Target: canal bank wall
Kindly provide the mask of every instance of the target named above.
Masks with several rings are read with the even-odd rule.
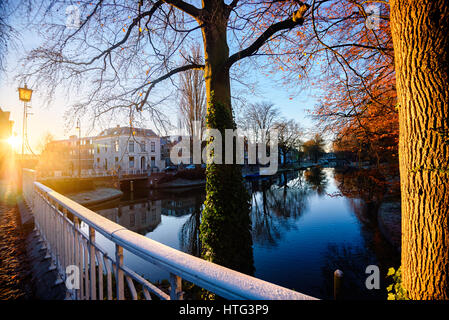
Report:
[[[65,194],[67,197],[84,206],[90,208],[104,205],[108,203],[112,203],[115,201],[119,201],[123,193],[122,191],[114,188],[95,188],[97,189],[83,191],[72,193]]]

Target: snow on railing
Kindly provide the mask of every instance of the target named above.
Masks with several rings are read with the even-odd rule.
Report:
[[[45,244],[49,256],[52,260],[53,268],[57,269],[62,281],[67,281],[66,268],[75,265],[80,271],[80,287],[68,289],[72,299],[150,299],[154,297],[167,300],[183,298],[182,283],[183,279],[212,292],[226,299],[258,299],[307,300],[315,298],[297,292],[238,272],[185,253],[167,246],[131,231],[88,209],[34,180],[33,170],[27,170],[23,176],[23,188],[24,198],[34,214],[36,228]],[[170,272],[170,291],[169,295],[125,265],[123,258],[123,250],[127,250],[140,258]],[[96,233],[101,234],[115,244],[115,256],[109,256],[96,241]],[[87,233],[81,227],[81,223],[87,225]]]

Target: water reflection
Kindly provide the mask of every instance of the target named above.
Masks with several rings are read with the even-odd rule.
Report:
[[[333,176],[337,185],[338,193],[334,194],[345,198],[354,215],[359,223],[362,240],[361,244],[357,245],[346,244],[341,246],[330,244],[325,253],[325,263],[322,268],[323,275],[328,275],[337,269],[344,270],[344,299],[386,299],[385,278],[389,267],[398,267],[400,257],[396,249],[389,244],[380,232],[377,217],[377,212],[386,191],[385,187],[386,183],[382,174],[375,169],[336,169]],[[363,285],[367,276],[365,270],[368,265],[377,265],[381,271],[380,281],[382,290],[369,290]],[[332,278],[327,276],[323,296],[331,298],[328,294],[332,292]]]
[[[98,209],[97,213],[125,227],[130,230],[143,234],[153,231],[161,222],[161,200],[145,200],[121,202],[116,208]]]
[[[299,218],[306,207],[307,203],[307,196],[309,192],[304,180],[302,171],[293,171],[291,172],[285,172],[277,176],[268,179],[256,181],[251,184],[252,202],[252,209],[251,213],[252,221],[252,232],[254,241],[262,245],[274,247],[281,240],[283,232],[296,227],[290,222]]]
[[[383,187],[381,176],[371,171],[356,170],[346,171],[318,167],[299,171],[291,171],[246,182],[246,186],[251,196],[252,250],[247,262],[255,267],[254,276],[321,298],[332,298],[332,275],[336,268],[345,271],[345,287],[349,298],[385,298],[385,290],[369,291],[364,287],[366,265],[377,264],[384,275],[388,267],[399,265],[399,254],[385,240],[379,230],[377,219],[377,207],[382,198]],[[147,190],[125,195],[118,206],[97,210],[100,214],[134,231],[195,256],[201,256],[200,230],[201,217],[205,195],[204,187],[190,190],[161,191]],[[169,277],[138,260],[128,262],[141,274],[147,275],[153,280],[160,280]],[[228,256],[245,257],[232,249]],[[217,239],[217,243],[226,247],[227,239]],[[238,237],[232,231],[227,237]]]
[[[192,207],[192,212],[190,216],[187,220],[182,226],[179,234],[179,238],[181,245],[182,250],[196,256],[200,256],[201,252],[200,235],[201,212],[202,212],[205,195],[204,193],[198,193],[192,196],[194,203]]]
[[[325,194],[328,181],[327,177],[325,173],[321,167],[317,166],[318,167],[313,167],[308,169],[304,171],[304,176],[307,183],[309,187],[319,195],[321,196]]]

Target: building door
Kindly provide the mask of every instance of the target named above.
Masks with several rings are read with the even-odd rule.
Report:
[[[155,167],[155,157],[151,157],[151,167]]]
[[[141,164],[140,168],[143,170],[147,169],[146,168],[146,162],[145,157],[141,157]]]

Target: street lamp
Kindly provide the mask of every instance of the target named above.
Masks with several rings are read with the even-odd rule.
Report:
[[[22,160],[23,162],[24,154],[24,149],[26,136],[27,118],[28,113],[27,110],[28,107],[27,104],[31,99],[32,94],[33,90],[28,88],[26,84],[25,84],[23,88],[21,87],[18,88],[19,94],[19,100],[23,101],[24,103],[23,123],[22,138]]]
[[[78,175],[80,178],[81,174],[81,125],[80,120],[78,117],[77,122],[76,129],[79,130],[78,148],[78,164],[79,166],[78,171]]]

